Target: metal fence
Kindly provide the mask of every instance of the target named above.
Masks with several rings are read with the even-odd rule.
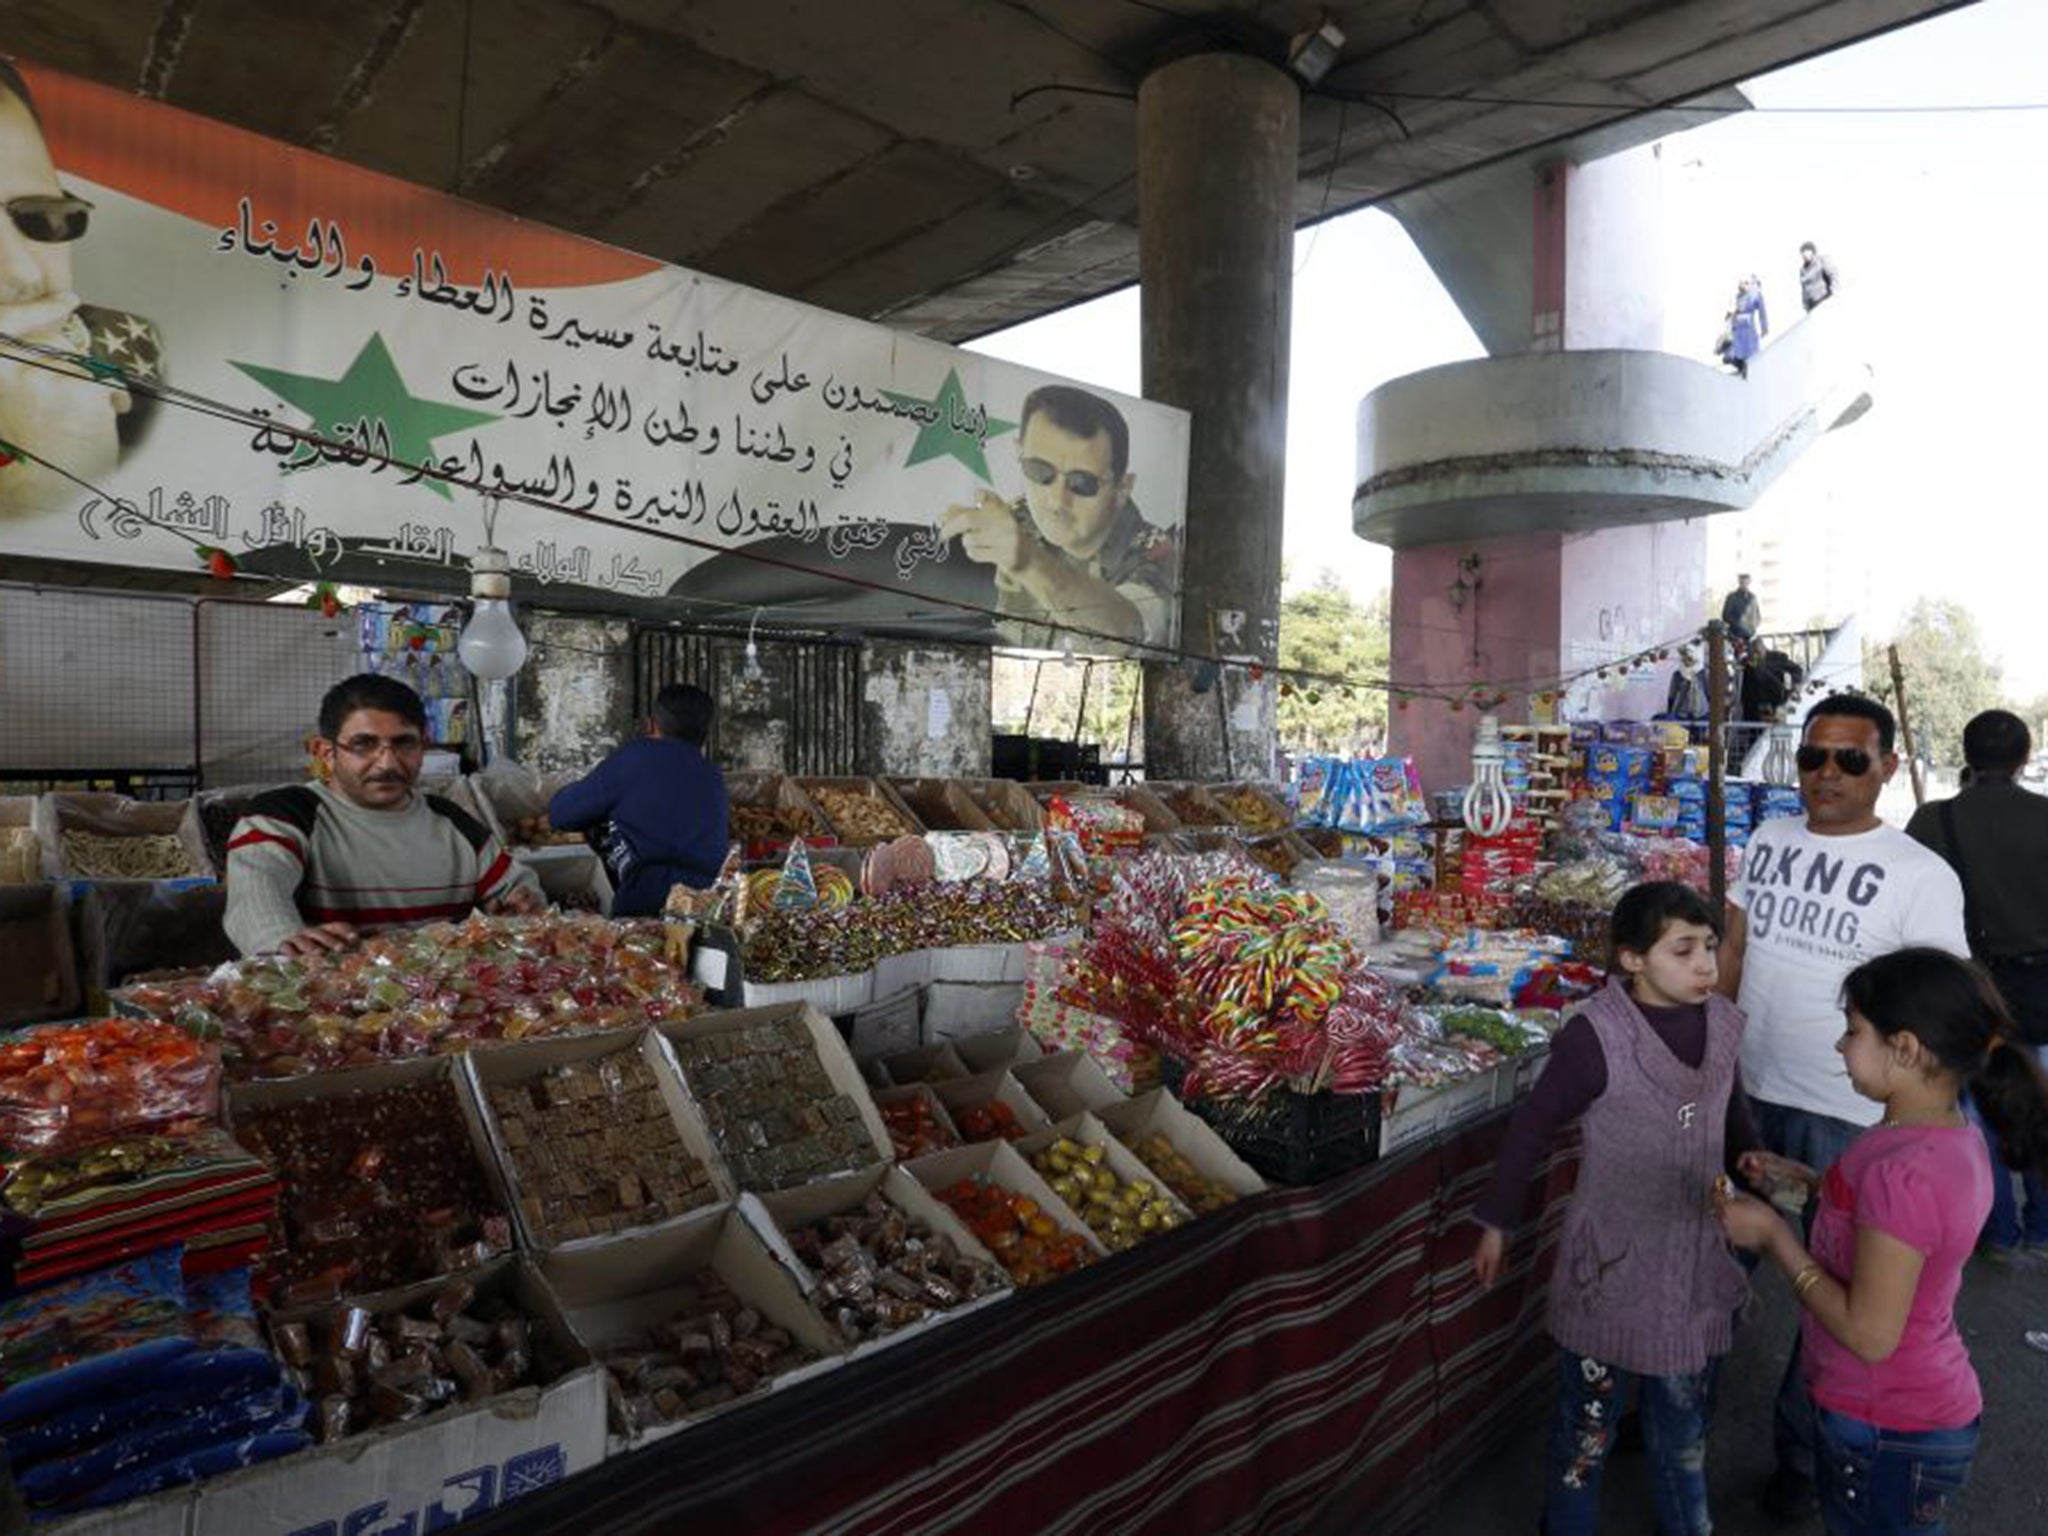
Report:
[[[780,767],[794,776],[837,776],[858,773],[863,737],[861,653],[858,643],[819,639],[756,638],[750,664],[746,634],[648,626],[634,630],[635,715],[647,714],[659,689],[671,683],[695,684],[721,701],[707,752],[725,766],[746,766],[726,750],[727,737],[768,724],[780,739]]]
[[[314,706],[327,688],[356,669],[353,623],[291,605],[0,585],[0,780],[20,786],[86,781],[145,795],[300,777]]]

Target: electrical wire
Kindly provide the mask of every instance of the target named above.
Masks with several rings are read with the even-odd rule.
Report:
[[[79,370],[86,358],[0,331],[0,355],[13,348],[13,361],[104,387],[142,393],[213,418],[266,431],[310,447],[468,491],[490,500],[517,502],[540,511],[624,533],[732,556],[821,583],[900,596],[887,584],[673,531],[624,523],[519,490],[474,484],[433,464],[411,464],[362,445],[341,443],[307,429],[290,426],[263,412],[236,406],[154,381],[129,378],[119,367],[96,360],[82,379]],[[1503,702],[1509,693],[1560,693],[1578,681],[1648,664],[1699,637],[1695,630],[1624,657],[1591,664],[1571,672],[1473,680],[1455,684],[1355,678],[1316,670],[1246,661],[1243,657],[1170,646],[1057,620],[1035,621],[1069,638],[1100,641],[1125,652],[1140,651],[1155,659],[1241,668],[1294,683],[1382,691],[1395,698],[1436,700],[1457,708]],[[0,445],[42,464],[110,505],[126,508],[142,521],[203,548],[188,532],[147,518],[138,507],[12,443]],[[1012,619],[998,608],[927,593],[921,599],[930,606],[998,623]]]

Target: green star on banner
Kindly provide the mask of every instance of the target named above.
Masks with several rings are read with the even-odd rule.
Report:
[[[232,360],[232,364],[309,418],[312,431],[339,436],[354,433],[358,423],[382,424],[394,460],[409,467],[432,461],[434,439],[460,430],[496,421],[497,415],[414,396],[403,381],[380,334],[373,332],[340,379],[328,379]],[[420,482],[447,500],[452,496],[449,488],[442,480],[427,478]]]
[[[956,370],[950,370],[937,395],[928,401],[905,393],[885,391],[889,399],[902,407],[923,406],[934,412],[934,420],[922,427],[904,463],[905,468],[940,457],[952,457],[974,472],[985,483],[993,483],[984,450],[985,439],[1014,431],[1017,424],[991,417],[983,406],[970,407]]]

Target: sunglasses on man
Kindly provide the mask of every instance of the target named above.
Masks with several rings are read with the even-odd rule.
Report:
[[[1819,773],[1831,756],[1840,772],[1849,777],[1860,777],[1871,769],[1874,760],[1866,750],[1852,747],[1832,748],[1816,745],[1803,745],[1796,750],[1795,759],[1798,769],[1803,773]]]
[[[83,199],[67,194],[33,194],[8,199],[3,205],[9,218],[22,236],[37,243],[68,243],[79,239],[86,231],[93,205]]]
[[[1064,472],[1064,482],[1067,490],[1076,497],[1091,498],[1100,493],[1105,485],[1104,477],[1086,470],[1071,469]],[[1026,479],[1037,485],[1048,486],[1061,478],[1061,472],[1054,464],[1041,458],[1028,457],[1020,459],[1020,468]]]

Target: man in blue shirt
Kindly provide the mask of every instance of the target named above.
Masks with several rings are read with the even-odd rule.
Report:
[[[614,917],[658,915],[674,883],[704,889],[714,882],[728,849],[728,799],[722,771],[702,754],[717,706],[709,694],[691,685],[671,684],[658,692],[643,737],[626,743],[584,778],[559,790],[548,804],[551,825],[568,832],[602,827],[596,842],[615,886]]]

